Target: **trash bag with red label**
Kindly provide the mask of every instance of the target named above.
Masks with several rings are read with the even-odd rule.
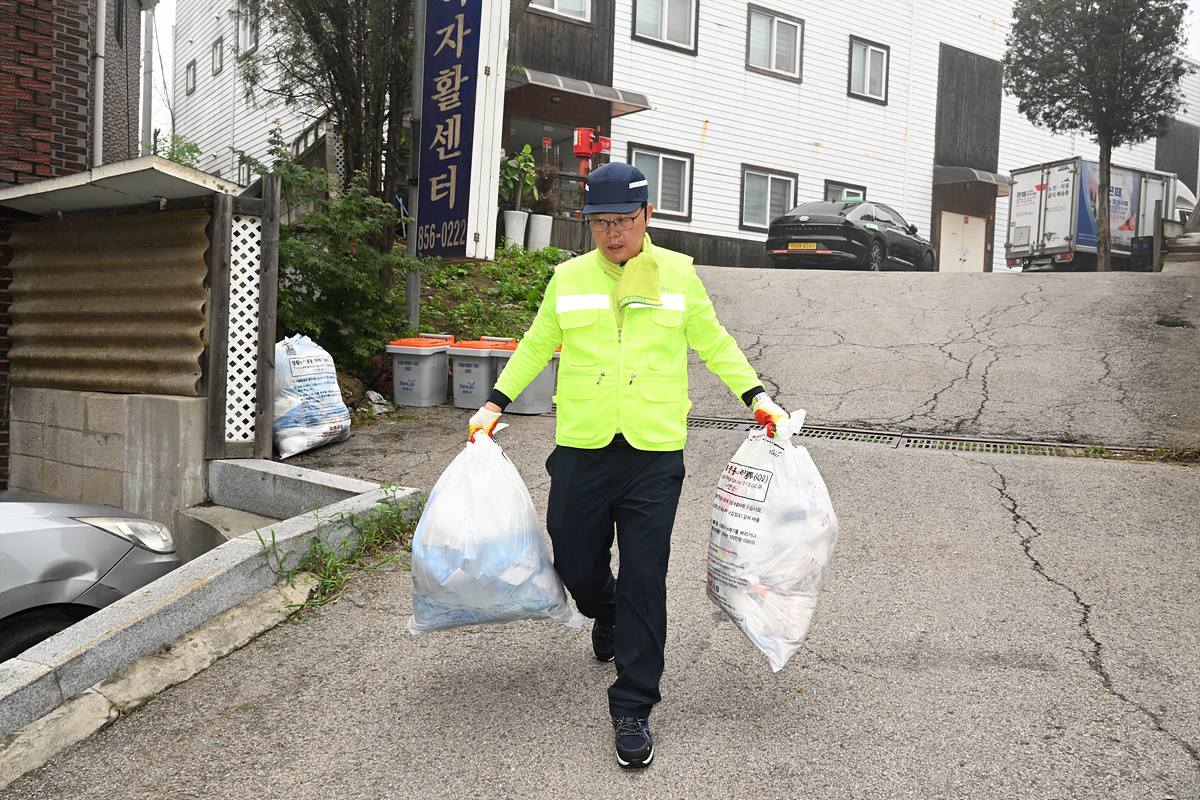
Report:
[[[805,412],[798,411],[779,425],[777,435],[769,439],[764,429],[756,429],[738,449],[719,480],[712,510],[707,586],[707,594],[767,656],[774,671],[778,672],[802,645],[816,607],[819,588],[830,563],[837,536],[837,522],[825,484],[805,447],[792,445],[790,437],[800,430]]]

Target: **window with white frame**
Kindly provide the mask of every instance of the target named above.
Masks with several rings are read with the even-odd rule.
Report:
[[[212,74],[217,75],[223,70],[223,36],[214,42],[211,55],[212,59]]]
[[[742,212],[741,227],[745,228],[766,230],[771,221],[784,214],[794,206],[795,190],[797,179],[796,174],[789,174],[743,164],[742,197]]]
[[[800,80],[802,65],[803,21],[754,6],[749,6],[747,33],[747,65],[752,69],[769,72]]]
[[[239,4],[238,19],[238,42],[239,54],[247,54],[253,52],[259,44],[259,17],[257,9],[245,0]]]
[[[185,92],[188,96],[196,90],[196,61],[192,60],[185,66]]]
[[[848,201],[858,201],[866,199],[866,186],[853,185],[835,181],[825,180],[824,200],[833,202]]]
[[[630,162],[646,176],[648,182],[649,198],[654,207],[654,213],[668,216],[690,218],[690,199],[692,156],[688,154],[661,150],[630,144]]]
[[[634,37],[692,52],[696,51],[696,40],[695,31],[698,0],[635,0]]]
[[[877,102],[886,104],[887,100],[888,66],[890,49],[886,46],[851,37],[850,58],[849,94]]]
[[[531,0],[531,7],[538,8],[586,21],[590,19],[590,8],[591,0]]]

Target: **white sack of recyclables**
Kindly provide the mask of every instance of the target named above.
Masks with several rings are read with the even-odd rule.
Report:
[[[478,434],[445,470],[433,488],[417,526],[412,543],[413,613],[407,627],[413,634],[470,625],[526,619],[550,619],[578,629],[585,619],[570,605],[543,538],[533,502],[517,470],[490,436]]]
[[[831,559],[837,536],[837,520],[825,485],[806,448],[792,445],[790,437],[802,427],[804,411],[798,411],[781,424],[774,439],[767,438],[764,429],[754,430],[734,455],[720,479],[713,505],[708,563],[708,595],[767,656],[776,673],[802,645],[815,610],[819,588]]]
[[[335,363],[329,353],[303,334],[298,334],[276,343],[275,353],[275,386],[273,402],[273,427],[275,450],[281,459],[333,442],[349,438],[350,416],[338,386]]]

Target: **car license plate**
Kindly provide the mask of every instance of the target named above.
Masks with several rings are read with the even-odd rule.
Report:
[[[814,242],[792,242],[788,244],[788,250],[815,250],[818,245]]]
[[[1036,265],[1046,265],[1052,263],[1052,258],[1039,258],[1031,260],[1031,264]]]

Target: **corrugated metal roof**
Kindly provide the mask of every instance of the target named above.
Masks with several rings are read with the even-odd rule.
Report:
[[[164,201],[201,197],[217,193],[236,194],[239,190],[237,184],[157,156],[145,156],[141,158],[107,164],[88,171],[0,189],[0,206],[40,216],[52,216],[57,212],[64,214],[119,208]]]
[[[10,383],[15,386],[197,396],[205,335],[205,291],[208,210],[194,210],[56,220],[14,226],[10,244],[12,250]]]

